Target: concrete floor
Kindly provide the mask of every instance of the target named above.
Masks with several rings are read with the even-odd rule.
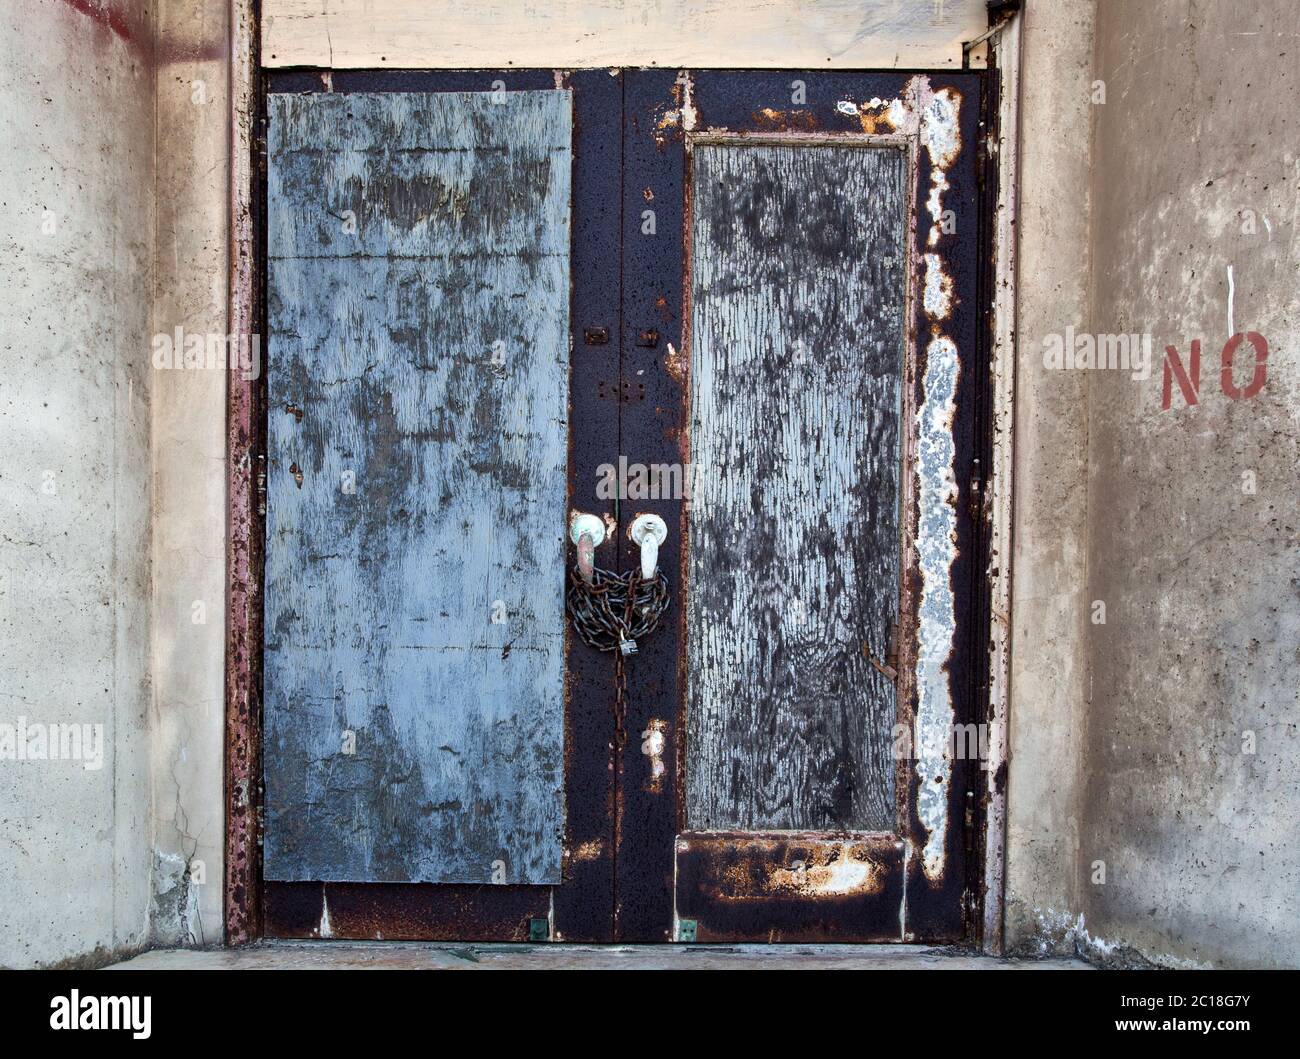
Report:
[[[151,951],[109,967],[114,970],[231,969],[433,969],[466,970],[515,969],[577,970],[660,969],[877,969],[893,970],[982,969],[992,970],[1037,969],[1072,970],[1089,969],[1082,961],[1066,959],[1006,960],[947,950],[898,945],[863,946],[749,945],[725,946],[668,945],[658,946],[531,945],[511,944],[441,944],[406,942],[270,942],[238,949],[171,949]]]

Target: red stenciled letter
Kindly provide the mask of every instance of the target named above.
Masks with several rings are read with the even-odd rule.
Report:
[[[1256,332],[1234,334],[1223,347],[1221,363],[1221,387],[1225,395],[1235,400],[1253,397],[1259,393],[1265,383],[1268,348],[1266,340]],[[1233,378],[1233,367],[1236,352],[1244,339],[1253,347],[1255,354],[1254,372],[1248,385],[1242,389],[1236,389]]]
[[[1171,407],[1172,391],[1172,379],[1176,378],[1183,397],[1187,405],[1197,405],[1200,380],[1200,339],[1191,341],[1190,350],[1190,378],[1175,347],[1171,345],[1166,347],[1166,357],[1164,362],[1163,377],[1162,409],[1167,410]]]

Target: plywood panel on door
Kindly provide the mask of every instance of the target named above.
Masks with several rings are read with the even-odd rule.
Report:
[[[870,661],[885,658],[898,607],[900,552],[899,504],[908,156],[898,147],[702,142],[693,151],[691,442],[695,470],[689,520],[687,823],[696,829],[892,830],[895,825],[894,686]]]
[[[272,94],[268,100],[268,495],[265,603],[265,877],[269,880],[558,884],[564,819],[564,527],[566,499],[572,98],[567,91],[519,92]]]

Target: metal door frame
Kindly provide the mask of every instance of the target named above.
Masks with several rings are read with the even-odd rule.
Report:
[[[983,167],[981,245],[980,344],[977,387],[986,399],[979,442],[989,472],[972,560],[987,574],[980,582],[982,615],[971,636],[994,656],[977,683],[983,716],[996,725],[983,797],[976,800],[967,834],[974,837],[976,856],[969,865],[972,905],[966,920],[967,940],[981,941],[987,951],[1000,951],[1001,941],[1009,655],[1010,543],[1014,337],[1014,188],[1019,60],[1019,18],[1011,18],[988,35],[992,71],[985,80],[981,150],[992,144],[997,161]],[[227,398],[227,556],[228,584],[226,630],[226,850],[224,880],[225,943],[239,946],[264,935],[259,848],[261,598],[264,392],[262,382],[231,377]],[[233,335],[255,336],[262,320],[256,123],[262,95],[257,18],[248,0],[239,0],[231,11],[229,328]],[[676,834],[659,813],[645,814],[645,801],[632,796],[616,806],[615,826],[627,834],[629,825],[648,824],[648,837]],[[631,866],[623,865],[621,894],[630,908],[641,890]],[[633,326],[622,319],[626,298],[619,296],[620,359]],[[619,378],[636,377],[636,345]],[[572,325],[576,335],[585,322],[575,299]],[[330,70],[303,73],[329,87]],[[662,932],[651,927],[645,940],[662,940]],[[987,426],[995,416],[999,425],[995,441]],[[997,378],[987,378],[990,359],[997,364]],[[621,544],[621,561],[630,558],[630,546]],[[509,78],[537,71],[506,70]],[[629,921],[628,937],[641,930]],[[587,940],[610,940],[596,932]]]

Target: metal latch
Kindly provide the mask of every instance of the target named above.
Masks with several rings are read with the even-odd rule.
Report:
[[[594,556],[595,549],[606,539],[606,526],[604,520],[595,515],[574,511],[570,517],[570,538],[577,549],[577,565],[583,580],[589,584],[593,584]]]
[[[655,578],[657,570],[657,559],[660,545],[667,539],[667,526],[662,518],[654,514],[641,514],[636,517],[629,529],[629,535],[632,541],[640,546],[641,556],[641,575],[644,580],[649,581]]]
[[[892,682],[896,682],[898,674],[899,625],[896,621],[891,623],[886,659],[883,663],[873,657],[868,656],[872,666],[884,675]]]

